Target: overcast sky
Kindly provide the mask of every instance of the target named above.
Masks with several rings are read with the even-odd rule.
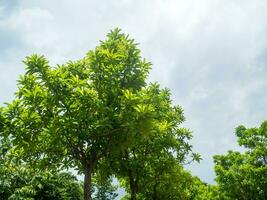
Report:
[[[104,39],[107,32],[115,27],[119,27],[137,41],[144,57],[148,59],[153,65],[149,81],[157,81],[164,87],[170,88],[173,96],[174,103],[183,106],[186,119],[184,125],[193,131],[194,138],[192,142],[195,151],[199,152],[203,159],[200,164],[195,164],[188,167],[191,171],[207,182],[212,183],[214,178],[212,155],[221,154],[230,149],[238,149],[233,129],[241,123],[249,127],[258,125],[267,118],[267,8],[267,0],[121,0],[44,0],[0,0],[0,104],[11,100],[16,88],[16,80],[24,71],[24,67],[21,61],[28,55],[36,53],[45,55],[52,64],[61,64],[67,61],[82,58],[87,51],[95,47],[100,39]]]

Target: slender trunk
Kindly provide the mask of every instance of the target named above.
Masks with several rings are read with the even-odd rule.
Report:
[[[90,166],[86,166],[84,172],[84,200],[92,200],[92,196],[91,198],[92,192],[92,167]]]
[[[136,192],[131,190],[131,200],[136,200]]]
[[[133,185],[134,186],[130,186],[131,192],[131,200],[136,200],[136,187]],[[131,184],[130,183],[130,185],[131,185]]]
[[[136,200],[137,186],[137,185],[132,174],[132,172],[130,169],[128,173],[129,173],[130,188],[131,194],[131,200]]]
[[[129,168],[129,156],[127,150],[125,150],[125,157],[127,161],[128,172],[128,176],[130,184],[130,190],[131,196],[131,200],[136,200],[137,188],[138,184],[137,186],[138,182],[137,184],[137,178],[136,181],[133,174],[133,170],[132,172],[131,168]]]

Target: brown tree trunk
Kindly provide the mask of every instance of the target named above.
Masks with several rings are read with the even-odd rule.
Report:
[[[91,198],[92,192],[92,167],[90,166],[86,166],[84,172],[84,200],[92,200],[92,196]]]

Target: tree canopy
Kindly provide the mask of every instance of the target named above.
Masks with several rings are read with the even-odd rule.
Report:
[[[18,89],[13,100],[0,108],[0,199],[7,200],[28,199],[99,200],[116,199],[118,186],[113,184],[115,179],[125,190],[125,196],[121,198],[127,200],[227,200],[267,200],[267,121],[263,122],[259,128],[247,128],[242,125],[236,128],[238,143],[245,151],[230,151],[225,155],[218,155],[214,156],[216,179],[216,184],[212,185],[205,183],[185,169],[185,165],[189,164],[194,161],[200,161],[200,155],[194,152],[191,144],[192,132],[181,125],[185,120],[182,107],[173,104],[170,90],[162,87],[157,83],[149,83],[148,77],[151,64],[143,58],[136,42],[118,29],[113,29],[107,36],[95,49],[91,50],[82,58],[76,61],[70,61],[62,65],[51,66],[46,58],[41,55],[32,55],[25,58],[25,73],[18,79]],[[78,181],[76,177],[65,171],[72,168],[84,176],[84,182]]]

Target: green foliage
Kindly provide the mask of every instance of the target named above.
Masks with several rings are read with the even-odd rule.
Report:
[[[236,134],[238,138],[238,143],[246,148],[246,150],[244,153],[229,151],[227,155],[220,155],[214,156],[215,168],[216,176],[217,174],[216,180],[219,186],[220,191],[226,194],[229,199],[238,199],[243,200],[249,199],[262,200],[267,198],[267,164],[266,160],[267,156],[267,123],[265,120],[259,128],[255,128],[247,129],[243,126],[239,126],[236,130]]]
[[[0,194],[1,200],[15,200],[24,199],[32,200],[36,199],[41,200],[82,200],[82,188],[80,184],[74,176],[68,173],[63,172],[51,171],[40,171],[29,167],[25,165],[14,165],[16,164],[1,161],[0,172]]]
[[[106,40],[80,60],[52,67],[44,56],[33,55],[28,57],[23,61],[26,66],[26,72],[18,81],[18,90],[15,100],[8,104],[3,113],[7,120],[3,137],[10,140],[12,154],[25,162],[30,163],[42,168],[53,167],[74,168],[85,174],[91,174],[85,182],[85,186],[91,185],[91,177],[99,161],[105,158],[107,154],[113,154],[135,143],[136,139],[140,140],[149,134],[150,125],[156,116],[155,108],[147,103],[151,97],[146,92],[146,80],[151,64],[141,58],[136,42],[116,29],[108,34]],[[91,191],[87,187],[86,191]]]
[[[262,166],[266,166],[267,164],[267,121],[264,121],[259,128],[253,128],[247,129],[243,126],[240,126],[236,128],[236,136],[238,137],[238,141],[239,145],[245,147],[250,156],[250,162],[254,163],[255,165]]]
[[[191,186],[189,186],[188,190],[189,198],[187,199],[194,200],[226,200],[228,199],[221,190],[220,192],[218,186],[214,185],[211,185],[203,182],[197,177],[192,177],[191,184],[190,184],[190,180],[187,184],[188,184]]]
[[[191,194],[189,189],[192,183],[191,175],[180,166],[174,162],[166,161],[158,168],[152,170],[156,170],[151,173],[150,171],[150,176],[146,176],[147,180],[142,179],[142,187],[137,197],[137,199],[150,200],[173,199],[171,200],[190,199]]]
[[[154,177],[154,179],[147,182],[137,195],[136,199],[145,200],[169,199],[174,200],[178,199],[179,200],[231,200],[226,196],[225,196],[223,192],[219,191],[218,186],[210,185],[203,182],[197,177],[192,176],[188,171],[184,170],[183,167],[176,163],[168,163],[172,165],[166,167],[165,165],[161,166],[163,171],[158,172],[157,177]],[[129,192],[121,199],[126,200],[130,200],[131,196]]]
[[[148,127],[140,127],[144,130],[151,133],[146,137],[135,141],[134,145],[130,147],[122,149],[119,153],[114,156],[109,157],[111,167],[114,173],[119,177],[125,188],[132,196],[136,196],[140,197],[141,194],[145,195],[145,198],[149,199],[149,197],[157,196],[159,199],[179,197],[179,193],[183,192],[176,189],[183,185],[176,182],[171,185],[169,178],[175,174],[181,178],[184,178],[178,173],[182,170],[175,167],[193,160],[199,160],[199,155],[192,152],[191,146],[188,142],[192,137],[191,132],[187,129],[179,127],[184,120],[182,109],[178,106],[173,106],[172,104],[169,90],[160,88],[158,84],[149,84],[143,91],[142,96],[145,102],[135,108],[140,113],[147,112],[147,113],[143,120],[149,120],[150,123],[145,123]]]
[[[99,178],[99,176],[96,176],[93,181],[94,195],[93,200],[115,200],[118,195],[116,192],[118,188],[118,187],[113,184],[112,182],[112,178],[108,178],[102,179],[104,178]]]
[[[23,149],[23,154],[28,156],[27,161],[32,160],[41,160],[50,164],[55,163],[59,163],[67,167],[77,167],[81,169],[85,161],[91,163],[103,156],[105,152],[121,143],[127,143],[127,138],[134,139],[131,137],[132,131],[145,115],[149,111],[134,109],[143,105],[143,100],[139,103],[138,101],[142,98],[141,94],[137,94],[145,85],[145,79],[147,76],[150,64],[140,58],[140,52],[136,47],[134,41],[123,34],[117,29],[107,35],[107,40],[101,43],[94,51],[90,51],[84,59],[53,68],[43,56],[34,55],[26,58],[24,62],[26,66],[26,74],[22,76],[18,82],[19,90],[16,94],[16,98],[7,108],[6,115],[9,120],[8,128],[9,128],[8,136],[12,139],[12,143],[15,149]],[[136,99],[132,99],[131,94],[134,98],[137,95]]]

